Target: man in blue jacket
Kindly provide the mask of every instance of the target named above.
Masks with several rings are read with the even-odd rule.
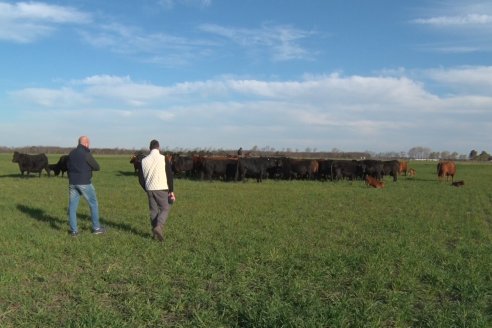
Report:
[[[95,234],[101,234],[106,232],[104,228],[100,226],[99,217],[99,211],[97,198],[94,186],[92,184],[92,171],[100,171],[100,166],[93,157],[89,149],[90,142],[88,136],[81,136],[78,141],[78,146],[70,152],[67,164],[69,183],[69,203],[68,210],[70,230],[70,234],[74,237],[78,235],[77,218],[77,212],[80,196],[84,197],[88,203],[90,208],[92,221],[92,232]]]

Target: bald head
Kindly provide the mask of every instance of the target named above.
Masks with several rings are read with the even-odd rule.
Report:
[[[80,136],[78,142],[79,144],[84,146],[88,148],[89,146],[89,142],[90,144],[89,138],[86,136]]]

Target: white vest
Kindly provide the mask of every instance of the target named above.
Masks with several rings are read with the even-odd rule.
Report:
[[[148,156],[145,157],[142,161],[142,171],[145,181],[146,190],[150,191],[159,190],[168,190],[167,178],[166,173],[166,167],[165,156],[161,155],[158,149],[153,149]]]

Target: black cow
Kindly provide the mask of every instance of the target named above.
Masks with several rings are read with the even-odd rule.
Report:
[[[332,160],[327,160],[321,159],[323,160],[318,160],[318,166],[319,164],[318,171],[318,179],[323,180],[328,180],[328,179],[332,180],[332,165],[334,161]]]
[[[60,172],[62,173],[62,177],[64,177],[64,173],[68,171],[67,164],[68,159],[68,155],[62,155],[56,164],[49,164],[49,167],[50,171],[54,171],[55,176],[59,176]]]
[[[239,158],[237,166],[237,171],[236,180],[241,180],[245,181],[245,178],[256,178],[257,182],[262,182],[263,178],[268,176],[268,170],[276,166],[277,164],[275,160],[268,157],[249,157],[245,158]]]
[[[363,168],[360,162],[353,160],[333,160],[331,170],[332,176],[332,180],[340,180],[346,178],[350,180],[355,180],[363,177]]]
[[[142,165],[141,163],[142,159],[146,157],[146,154],[142,151],[138,151],[133,154],[130,160],[130,163],[133,164],[134,168],[134,173],[137,175],[141,170]]]
[[[181,175],[184,174],[189,177],[193,173],[194,169],[194,161],[192,156],[186,156],[178,155],[174,154],[172,158],[172,165],[173,173],[177,175]]]
[[[310,179],[314,177],[318,170],[318,164],[316,160],[304,159],[285,158],[281,158],[279,166],[280,166],[283,173],[283,178],[289,180],[293,178],[300,179]]]
[[[201,172],[200,176],[202,180],[206,178],[211,181],[213,177],[218,179],[222,179],[225,181],[229,181],[234,180],[236,175],[237,169],[237,159],[231,158],[217,158],[211,157],[209,158],[203,158],[201,165]]]
[[[396,182],[399,174],[400,168],[400,162],[396,160],[390,160],[388,161],[383,161],[383,175],[389,175],[393,177],[393,181]]]
[[[369,175],[375,178],[380,181],[381,181],[384,171],[383,162],[379,160],[363,160],[361,162],[363,170],[364,178],[368,175]]]
[[[43,169],[47,172],[48,176],[50,176],[50,172],[49,168],[48,159],[44,153],[35,155],[24,154],[14,151],[12,162],[18,163],[21,173],[22,177],[26,171],[28,176],[31,172],[35,173],[39,173],[39,178]]]

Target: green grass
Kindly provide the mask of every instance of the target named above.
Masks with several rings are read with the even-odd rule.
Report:
[[[231,183],[175,180],[176,200],[165,229],[166,241],[162,244],[151,239],[146,196],[139,186],[128,157],[96,156],[102,168],[94,177],[103,225],[110,229],[107,235],[92,236],[88,205],[82,201],[79,207],[80,237],[69,238],[67,221],[68,179],[40,177],[20,178],[16,164],[11,163],[11,154],[0,154],[0,327],[491,327],[492,320],[492,165],[458,162],[457,179],[466,181],[463,189],[437,182],[435,163],[411,162],[418,172],[415,178],[402,177],[396,184],[387,179],[384,190],[369,189],[361,182],[278,181]],[[55,162],[59,156],[50,155],[50,162]]]

